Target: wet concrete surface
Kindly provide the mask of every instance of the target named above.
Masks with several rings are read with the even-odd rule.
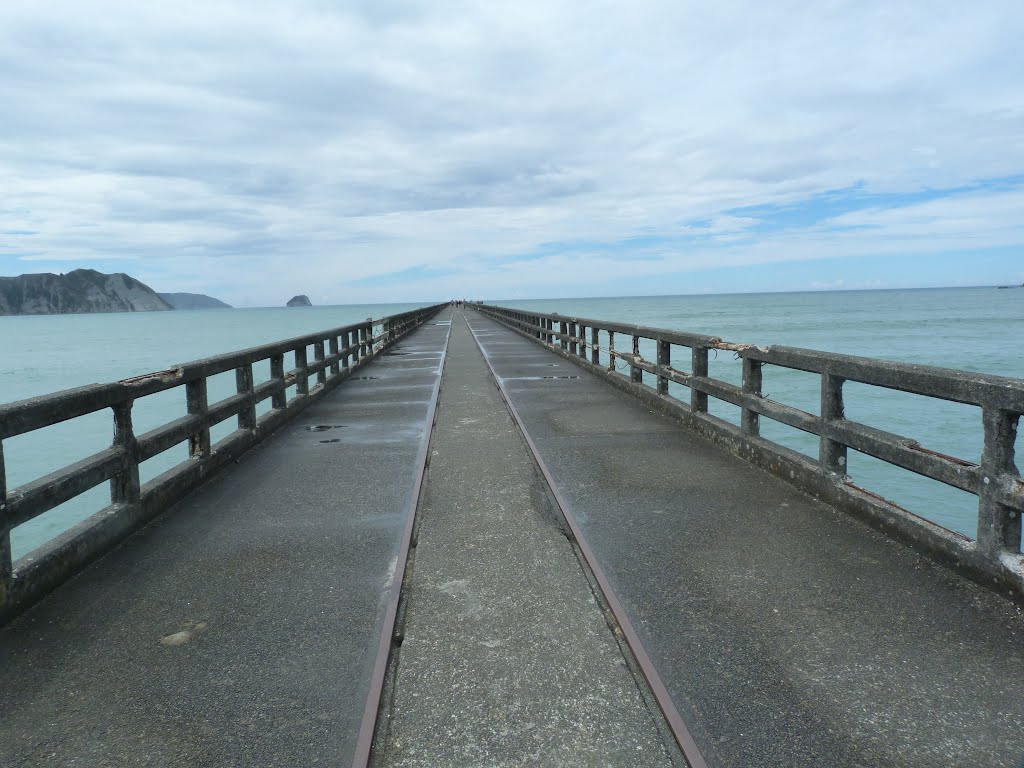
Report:
[[[401,532],[410,504],[419,451],[449,329],[446,312],[395,346],[396,354],[386,354],[241,458],[237,466],[219,475],[0,631],[0,766],[285,766],[344,765],[351,761]]]
[[[710,765],[743,768],[751,766],[898,766],[902,768],[960,765],[1018,768],[1024,755],[1024,695],[1024,618],[1016,605],[712,445],[555,354],[476,313],[466,314],[546,462]],[[536,379],[544,368],[548,375],[581,375],[578,379]]]
[[[463,320],[455,318],[418,523],[419,533],[407,596],[408,616],[398,658],[394,700],[373,765],[391,768],[443,768],[447,766],[667,766],[683,764],[656,710],[650,709],[624,658],[569,541],[527,445],[516,427]]]

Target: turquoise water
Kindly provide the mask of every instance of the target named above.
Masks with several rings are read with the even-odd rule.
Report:
[[[493,303],[717,335],[728,341],[795,346],[957,368],[1024,378],[1024,290],[962,289],[507,301]],[[81,385],[109,381],[170,367],[176,363],[404,311],[418,305],[382,305],[0,318],[0,403]],[[977,462],[981,454],[981,418],[977,408],[847,383],[847,417],[918,440],[925,447]],[[12,489],[109,446],[113,425],[108,411],[4,441],[8,486]],[[973,537],[976,524],[976,497],[851,452],[849,470],[855,482],[929,519]],[[106,484],[13,531],[12,541],[16,558],[109,503]],[[773,399],[816,413],[818,408],[818,377],[766,366],[763,392]],[[185,414],[184,392],[171,392],[140,399],[133,410],[138,434]],[[817,439],[763,418],[763,435],[815,457]],[[187,457],[184,444],[142,465],[143,483]],[[731,353],[720,352],[711,362],[711,375],[739,384],[741,366]],[[234,374],[211,378],[210,402],[234,393]],[[711,412],[738,424],[738,409],[712,401]],[[213,430],[214,441],[233,430],[233,418]],[[270,376],[264,365],[256,370],[257,384]],[[688,396],[673,384],[675,395]]]

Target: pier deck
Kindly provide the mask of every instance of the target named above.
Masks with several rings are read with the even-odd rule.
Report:
[[[447,310],[364,369],[369,379],[349,380],[183,502],[0,630],[0,765],[345,765],[353,760],[368,698],[373,700],[382,631],[389,642],[389,587],[417,499],[419,462],[440,392],[418,521],[372,757],[374,765],[685,765],[671,733],[673,713],[682,717],[690,762],[723,766],[1017,766],[1023,756],[1024,619],[1018,606],[681,428],[675,421],[479,313]],[[670,700],[670,713],[657,707],[660,687]],[[632,629],[643,647],[625,642]]]
[[[388,603],[388,590],[408,514],[415,503],[416,460],[430,427],[428,417],[438,388],[449,325],[427,325],[306,411],[161,517],[0,631],[0,766],[284,766],[339,765],[352,759]]]

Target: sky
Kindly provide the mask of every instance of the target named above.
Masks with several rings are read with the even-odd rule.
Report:
[[[1018,0],[705,1],[669,0],[479,3],[443,0],[409,3],[388,0],[140,3],[111,0],[0,1],[0,276],[87,268],[129,273],[158,290],[208,293],[237,306],[280,305],[299,292],[322,304],[478,298],[520,298],[980,285],[1024,283],[1024,19]]]

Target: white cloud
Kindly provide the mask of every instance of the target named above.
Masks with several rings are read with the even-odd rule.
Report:
[[[401,287],[362,287],[360,299],[416,298],[538,291],[557,270],[582,268],[613,282],[619,274],[658,276],[703,267],[1022,244],[1020,188],[965,194],[910,206],[862,210],[782,232],[759,232],[757,217],[729,214],[732,208],[796,201],[858,184],[862,193],[904,193],[1024,173],[1023,21],[1016,3],[864,2],[569,3],[544,1],[494,5],[467,3],[184,2],[168,5],[63,1],[37,5],[0,1],[0,231],[37,231],[35,236],[0,236],[0,268],[16,263],[32,270],[119,265],[167,290],[208,290],[230,301],[279,302],[280,295],[305,291],[349,301],[351,281],[426,264],[459,272]],[[555,242],[617,242],[634,237],[676,238],[693,232],[695,224],[718,239],[685,248],[651,246],[643,262],[622,262],[604,250],[547,256],[500,269],[506,258]]]

